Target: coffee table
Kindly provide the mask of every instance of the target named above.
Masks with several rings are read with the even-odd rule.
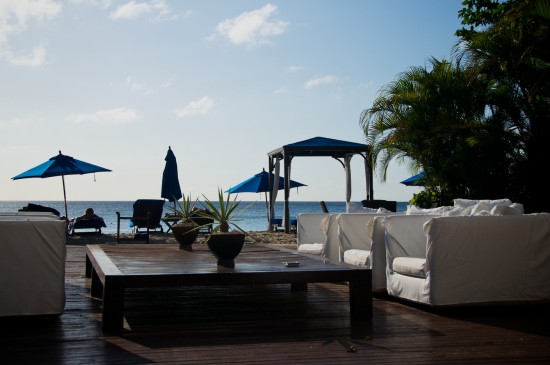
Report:
[[[215,265],[217,261],[207,248],[195,249],[191,252],[179,249],[179,245],[169,244],[131,244],[109,245],[86,245],[86,276],[91,279],[91,296],[102,299],[102,329],[107,332],[122,332],[123,326],[125,288],[142,288],[188,286],[213,286],[252,284],[272,284],[291,283],[291,290],[307,290],[307,283],[328,282],[349,282],[350,318],[354,320],[372,319],[372,293],[371,270],[344,265],[326,263],[320,258],[308,255],[297,254],[295,250],[280,248],[276,246],[246,243],[241,253],[235,260],[235,268],[227,268]],[[284,262],[298,262],[299,266],[285,266]]]

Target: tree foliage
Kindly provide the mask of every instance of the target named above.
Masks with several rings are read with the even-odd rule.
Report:
[[[441,204],[447,204],[452,198],[461,197],[484,199],[508,197],[525,205],[527,211],[550,211],[550,199],[539,173],[549,156],[546,147],[550,134],[550,46],[549,2],[544,0],[464,0],[464,7],[459,13],[466,27],[456,31],[462,37],[454,48],[452,61],[431,59],[427,67],[411,67],[382,89],[371,107],[364,110],[359,120],[369,144],[373,146],[371,155],[383,182],[391,161],[408,161],[413,172],[423,169],[427,175],[427,190],[441,193]]]

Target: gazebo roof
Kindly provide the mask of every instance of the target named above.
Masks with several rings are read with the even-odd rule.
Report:
[[[339,158],[344,157],[349,155],[367,153],[370,147],[368,145],[357,143],[322,137],[315,137],[302,141],[285,145],[268,153],[268,156],[273,157],[283,157],[285,151],[292,156],[327,156]]]
[[[346,176],[346,202],[348,203],[351,196],[350,160],[353,155],[360,155],[364,158],[367,195],[366,193],[367,200],[371,200],[373,195],[372,182],[372,167],[370,163],[368,154],[370,150],[370,146],[363,144],[321,137],[315,137],[302,141],[285,145],[268,153],[269,161],[269,171],[270,179],[274,168],[278,172],[279,161],[283,159],[284,165],[284,171],[285,181],[290,181],[290,167],[292,159],[297,156],[308,157],[331,157],[336,159],[341,163],[345,170]],[[289,222],[290,216],[288,203],[290,186],[285,183],[284,224],[285,232],[289,232]],[[270,191],[270,219],[274,217],[274,201],[273,197],[276,196],[276,190],[274,193]]]

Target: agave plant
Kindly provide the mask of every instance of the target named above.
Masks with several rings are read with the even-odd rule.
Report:
[[[218,232],[229,232],[229,228],[231,227],[245,234],[247,233],[234,222],[242,220],[237,217],[252,205],[239,209],[240,204],[241,202],[237,200],[237,195],[231,200],[231,194],[227,192],[227,198],[225,198],[222,189],[218,188],[218,205],[216,205],[204,195],[204,205],[207,211],[208,212],[200,212],[199,215],[203,217],[213,219],[217,224],[212,230],[211,234]]]
[[[180,218],[182,223],[187,222],[192,222],[192,216],[196,208],[198,202],[198,198],[194,201],[191,200],[191,195],[185,196],[185,194],[182,194],[182,202],[176,201],[176,205],[173,207],[169,207],[173,212],[174,215]]]

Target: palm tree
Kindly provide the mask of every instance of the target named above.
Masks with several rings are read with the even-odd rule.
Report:
[[[426,187],[440,191],[443,204],[456,197],[471,197],[483,195],[488,199],[498,193],[496,186],[502,186],[502,179],[507,173],[507,152],[510,138],[494,120],[490,124],[486,117],[486,107],[492,85],[484,78],[473,77],[459,62],[440,61],[432,58],[430,62],[431,69],[416,66],[399,75],[395,81],[383,88],[372,107],[362,111],[360,122],[369,144],[373,146],[372,158],[376,165],[379,176],[385,181],[388,166],[392,160],[408,161],[413,172],[422,169],[427,173]]]
[[[491,80],[493,87],[493,96],[489,105],[492,118],[500,120],[505,131],[514,133],[516,142],[513,160],[510,165],[511,175],[510,184],[514,186],[510,190],[518,194],[518,201],[524,202],[526,211],[548,211],[550,207],[550,200],[544,180],[540,178],[540,169],[547,164],[548,156],[547,142],[550,135],[550,54],[548,47],[550,43],[550,6],[547,1],[535,0],[510,1],[503,6],[498,18],[485,30],[478,32],[470,32],[460,45],[455,46],[455,53],[464,60],[473,74]]]

